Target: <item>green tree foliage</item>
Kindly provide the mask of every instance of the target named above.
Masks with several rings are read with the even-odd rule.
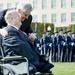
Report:
[[[44,32],[44,23],[38,23],[40,22],[36,23],[34,21],[31,25],[33,31],[35,31],[35,25],[37,25],[37,33],[39,37],[41,37],[43,32]],[[45,27],[47,31],[47,27],[50,26],[51,28],[51,35],[54,31],[54,24],[52,23],[45,23]]]
[[[72,32],[75,32],[75,24],[70,24],[69,26],[65,27],[56,27],[56,31],[58,31],[62,28],[64,32],[70,30],[72,30]]]

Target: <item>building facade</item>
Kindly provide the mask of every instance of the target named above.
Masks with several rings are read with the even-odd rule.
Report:
[[[36,22],[51,22],[49,23],[53,22],[56,28],[57,27],[64,26],[68,26],[70,24],[75,24],[75,0],[32,0],[33,2],[33,8],[34,8],[32,13],[33,17],[33,21]]]
[[[31,14],[33,15],[33,22],[43,22],[54,23],[55,27],[68,26],[70,24],[75,24],[75,0],[29,0],[33,6],[33,10]],[[7,8],[13,8],[17,6],[17,4],[22,0],[0,0],[0,11]]]
[[[1,11],[8,8],[15,8],[21,0],[0,0],[0,11]]]

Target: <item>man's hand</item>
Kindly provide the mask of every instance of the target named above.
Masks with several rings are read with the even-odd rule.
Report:
[[[5,29],[5,28],[1,29],[0,30],[0,34],[5,37],[6,35],[7,37],[8,33]]]
[[[30,33],[32,34],[29,34],[29,38],[32,42],[33,41],[37,38],[36,37],[34,33]]]

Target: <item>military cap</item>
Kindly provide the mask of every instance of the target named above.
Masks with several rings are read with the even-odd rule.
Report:
[[[54,32],[54,34],[59,32],[56,32],[58,31]]]
[[[63,29],[58,30],[61,31],[63,31]]]
[[[64,34],[68,33],[66,32],[62,33]]]
[[[72,32],[72,30],[68,30],[67,32]]]

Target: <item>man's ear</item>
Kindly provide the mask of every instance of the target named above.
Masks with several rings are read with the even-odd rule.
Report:
[[[18,13],[21,13],[21,9],[18,9]]]

